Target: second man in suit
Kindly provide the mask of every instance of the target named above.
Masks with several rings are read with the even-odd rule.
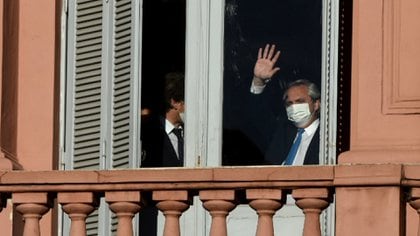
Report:
[[[165,76],[164,95],[165,110],[160,116],[152,116],[152,118],[142,124],[142,146],[143,154],[142,167],[180,167],[184,165],[184,140],[183,135],[184,113],[185,108],[184,99],[184,75],[181,73],[170,73]]]

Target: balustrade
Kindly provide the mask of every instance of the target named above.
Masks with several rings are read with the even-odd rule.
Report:
[[[283,190],[277,189],[246,189],[246,198],[250,201],[249,204],[253,209],[255,209],[259,217],[258,218],[257,230],[256,235],[259,236],[274,236],[273,220],[273,216],[276,212],[279,209],[283,206],[286,197]]]
[[[116,215],[118,219],[117,236],[133,235],[132,220],[136,213],[138,213],[141,209],[143,204],[142,203],[141,195],[139,191],[109,191],[105,193],[105,198],[109,205],[109,207]]]
[[[3,209],[4,206],[5,208],[7,200],[5,194],[1,194],[0,192],[0,213]]]
[[[148,169],[83,172],[72,171],[65,174],[61,171],[37,172],[14,171],[4,172],[0,179],[0,211],[10,197],[17,211],[22,215],[24,222],[24,236],[40,235],[40,218],[52,208],[55,200],[71,220],[70,235],[86,235],[86,219],[99,205],[101,197],[107,202],[110,210],[115,213],[118,220],[117,235],[133,235],[133,217],[140,212],[147,201],[152,201],[165,217],[163,236],[181,236],[180,218],[193,202],[192,197],[198,196],[203,206],[209,213],[212,221],[210,231],[211,236],[227,236],[227,216],[239,204],[248,204],[258,215],[256,236],[274,236],[273,216],[285,203],[287,194],[291,194],[299,208],[301,208],[305,216],[303,236],[321,236],[320,215],[332,202],[334,191],[334,166],[327,167],[261,167],[255,168],[259,175],[250,175],[254,168],[246,168],[186,169],[172,169],[152,170]],[[409,167],[402,178],[400,188],[407,191],[407,202],[420,214],[420,177],[417,173],[419,168]],[[358,178],[354,186],[347,182],[337,181],[341,188],[348,186],[353,187],[362,185]]]
[[[79,235],[82,236],[86,235],[86,225],[85,221],[88,215],[93,212],[98,204],[98,200],[97,199],[92,192],[67,192],[61,193],[61,192],[57,194],[58,203],[60,203],[64,212],[68,214],[68,215],[71,220],[70,235],[75,236]]]
[[[305,215],[305,219],[303,232],[303,236],[321,236],[321,231],[319,221],[319,217],[321,213],[329,204],[331,200],[330,193],[328,189],[322,188],[309,188],[305,189],[296,189],[292,191],[292,195],[296,200],[296,205],[303,210],[303,212]]]
[[[234,209],[236,205],[235,200],[235,191],[231,190],[202,190],[199,195],[205,209],[207,209],[212,217],[212,222],[210,232],[210,236],[226,236],[227,234],[226,218],[230,211]]]
[[[50,202],[47,193],[33,193],[27,192],[25,193],[13,193],[12,198],[18,212],[22,214],[25,223],[24,225],[23,236],[40,236],[40,229],[39,222],[41,218],[50,208]]]
[[[419,220],[418,231],[417,235],[420,236],[420,188],[413,188],[410,190],[409,199],[409,203],[417,212],[419,216]]]
[[[165,217],[164,236],[179,236],[180,233],[179,219],[183,211],[187,210],[191,201],[188,195],[188,191],[153,191],[153,200],[157,201],[156,207],[162,211]]]

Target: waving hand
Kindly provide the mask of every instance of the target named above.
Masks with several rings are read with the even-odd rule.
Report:
[[[267,44],[264,49],[264,51],[261,47],[258,52],[258,58],[254,67],[254,78],[253,80],[256,85],[261,85],[265,83],[266,81],[270,80],[275,73],[281,69],[278,67],[274,67],[280,55],[280,51],[275,51],[275,44],[271,45]]]

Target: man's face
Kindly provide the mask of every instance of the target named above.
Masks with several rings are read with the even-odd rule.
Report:
[[[286,107],[287,107],[294,104],[301,104],[306,103],[309,105],[309,109],[312,115],[315,111],[318,111],[320,107],[320,102],[319,100],[313,101],[311,97],[308,94],[308,87],[305,85],[298,85],[300,86],[295,86],[288,89],[287,93],[287,97],[285,103]],[[317,117],[313,116],[308,125],[312,123],[312,121],[316,119],[316,118]]]
[[[173,109],[174,109],[178,112],[177,119],[177,123],[182,124],[183,122],[183,117],[182,117],[185,110],[185,105],[184,101],[182,101],[176,102],[172,100],[171,102],[172,102]]]

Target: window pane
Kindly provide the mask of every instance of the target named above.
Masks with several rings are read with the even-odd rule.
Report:
[[[265,164],[264,157],[275,134],[278,120],[288,120],[282,98],[284,90],[288,83],[300,79],[306,79],[312,81],[320,88],[321,84],[322,40],[322,0],[285,0],[281,1],[275,0],[248,1],[226,0],[225,15],[224,97],[223,112],[223,165],[246,165]],[[250,88],[253,77],[253,71],[257,58],[259,48],[264,48],[266,44],[276,44],[276,50],[282,51],[276,65],[280,70],[274,75],[261,94],[257,95],[251,93]]]

